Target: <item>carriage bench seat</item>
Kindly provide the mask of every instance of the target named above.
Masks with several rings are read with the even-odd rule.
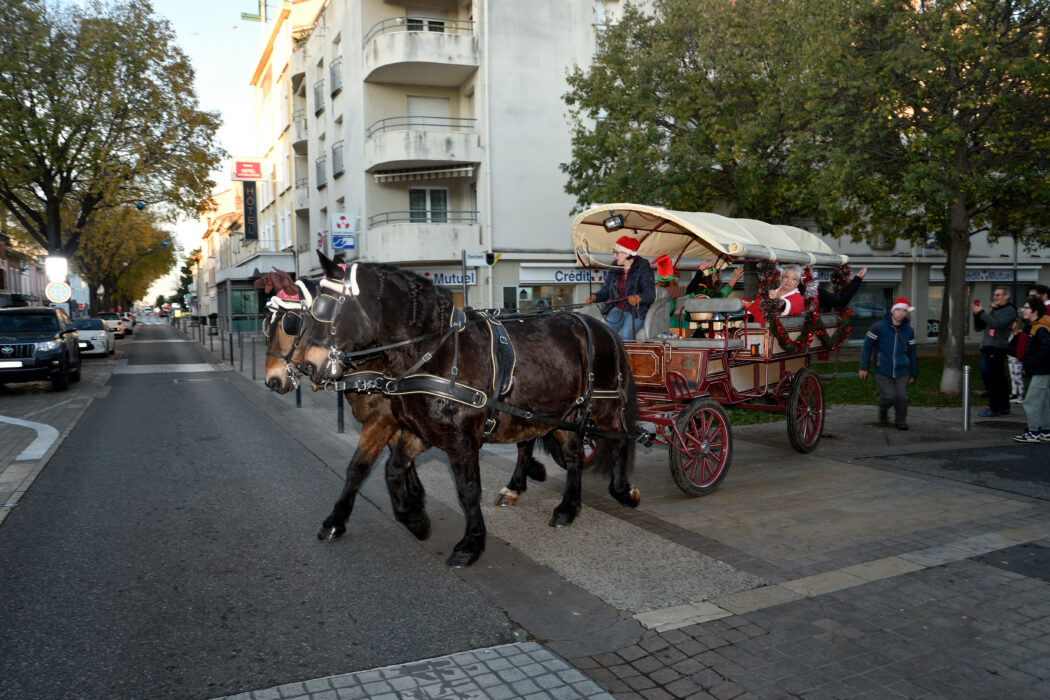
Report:
[[[680,339],[673,339],[669,341],[672,347],[679,348],[690,348],[720,350],[725,349],[733,350],[745,348],[745,343],[743,338],[684,338]]]
[[[733,313],[740,312],[743,308],[743,300],[737,297],[717,298],[691,297],[684,301],[683,307],[685,312],[694,313]]]

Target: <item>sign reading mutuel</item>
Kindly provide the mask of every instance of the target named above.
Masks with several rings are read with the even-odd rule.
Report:
[[[244,240],[249,241],[254,241],[258,240],[258,203],[256,191],[256,183],[253,181],[243,181],[243,218]]]
[[[259,181],[264,179],[263,175],[264,171],[265,159],[257,158],[232,158],[230,161],[231,175],[231,179],[235,181]]]

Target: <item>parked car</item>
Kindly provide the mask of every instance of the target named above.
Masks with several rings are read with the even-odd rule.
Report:
[[[850,304],[854,317],[861,319],[881,319],[887,312],[886,307],[876,303],[867,301],[855,301]]]
[[[133,334],[136,323],[134,316],[130,313],[124,312],[126,313],[120,314],[120,315],[124,322],[125,334]]]
[[[115,352],[115,335],[109,328],[106,322],[99,318],[79,318],[74,320],[77,330],[81,355],[98,354],[105,356]]]
[[[81,373],[81,363],[78,334],[75,326],[64,310],[56,308],[33,307],[0,308],[0,383],[12,383],[36,381],[50,381],[54,390],[61,391],[67,390],[71,381],[79,381]]]
[[[102,319],[116,336],[118,338],[123,338],[125,334],[125,330],[124,321],[118,313],[114,312],[99,312],[98,318]]]

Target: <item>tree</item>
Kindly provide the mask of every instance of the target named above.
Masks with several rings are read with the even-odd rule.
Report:
[[[561,166],[569,178],[565,189],[576,196],[579,207],[602,201],[639,201],[682,210],[720,210],[732,215],[782,222],[811,215],[814,207],[804,186],[808,165],[791,145],[808,129],[813,117],[798,86],[805,78],[812,52],[820,50],[824,4],[803,0],[657,0],[652,16],[628,5],[614,31],[603,32],[592,67],[573,70],[568,79],[570,90],[565,96],[573,120],[572,161]]]
[[[991,241],[1008,234],[1030,246],[1050,244],[1050,0],[981,0],[970,2],[927,0],[857,0],[840,24],[844,41],[837,42],[836,75],[818,88],[822,119],[818,134],[826,158],[813,180],[823,219],[842,232],[865,238],[907,239],[920,245],[935,238],[947,253],[945,359],[941,391],[959,393],[968,310],[965,303],[965,268],[973,236],[985,232]]]
[[[153,282],[168,273],[175,264],[176,246],[170,234],[160,229],[149,213],[128,208],[97,213],[84,228],[81,245],[71,261],[73,266],[89,287],[91,315],[96,315],[100,308],[98,291],[103,287],[106,295],[101,307],[107,308],[117,304],[127,307],[144,296]]]
[[[0,34],[0,201],[30,236],[49,252],[73,257],[91,217],[98,212],[134,204],[149,206],[165,220],[173,220],[181,213],[194,215],[214,186],[209,176],[225,153],[214,141],[221,119],[217,114],[199,110],[193,86],[194,72],[183,52],[174,43],[174,34],[167,20],[154,15],[147,0],[128,0],[112,3],[90,2],[87,11],[74,4],[64,6],[42,0],[0,0],[5,29]]]
[[[179,286],[176,290],[176,296],[180,299],[184,299],[186,295],[190,294],[194,273],[194,268],[200,257],[201,250],[199,247],[191,251],[186,258],[180,270]]]

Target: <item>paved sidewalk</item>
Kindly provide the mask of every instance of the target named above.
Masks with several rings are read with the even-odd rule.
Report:
[[[584,512],[572,527],[555,531],[534,526],[560,492],[563,477],[556,469],[513,510],[484,506],[490,537],[549,567],[553,574],[628,618],[635,638],[625,643],[623,633],[596,634],[582,641],[527,627],[530,641],[323,679],[304,679],[272,689],[248,689],[236,698],[509,697],[723,698],[1046,698],[1050,690],[1050,502],[1016,493],[1008,466],[1033,462],[1050,465],[1050,445],[1020,445],[1009,438],[1024,429],[1022,414],[991,420],[974,419],[964,432],[959,409],[910,408],[908,432],[876,426],[874,406],[830,406],[824,438],[815,452],[801,456],[790,449],[783,422],[734,428],[734,461],[719,490],[703,498],[688,498],[675,487],[668,470],[666,448],[639,449],[633,480],[644,496],[639,509],[627,510],[609,499],[602,478],[585,474]],[[303,391],[301,415],[336,432],[337,397]],[[446,471],[421,465],[420,474],[432,502],[459,511]],[[509,446],[485,447],[485,492],[498,487],[514,462]],[[251,349],[237,344],[232,368],[251,380]],[[974,449],[995,447],[996,462],[975,467],[966,461]],[[263,394],[263,350],[255,350],[255,384]],[[616,561],[593,561],[606,545],[623,553]],[[354,421],[347,411],[342,441],[354,442]],[[294,397],[270,395],[283,412],[294,407]],[[11,448],[0,452],[0,473],[10,464]]]

